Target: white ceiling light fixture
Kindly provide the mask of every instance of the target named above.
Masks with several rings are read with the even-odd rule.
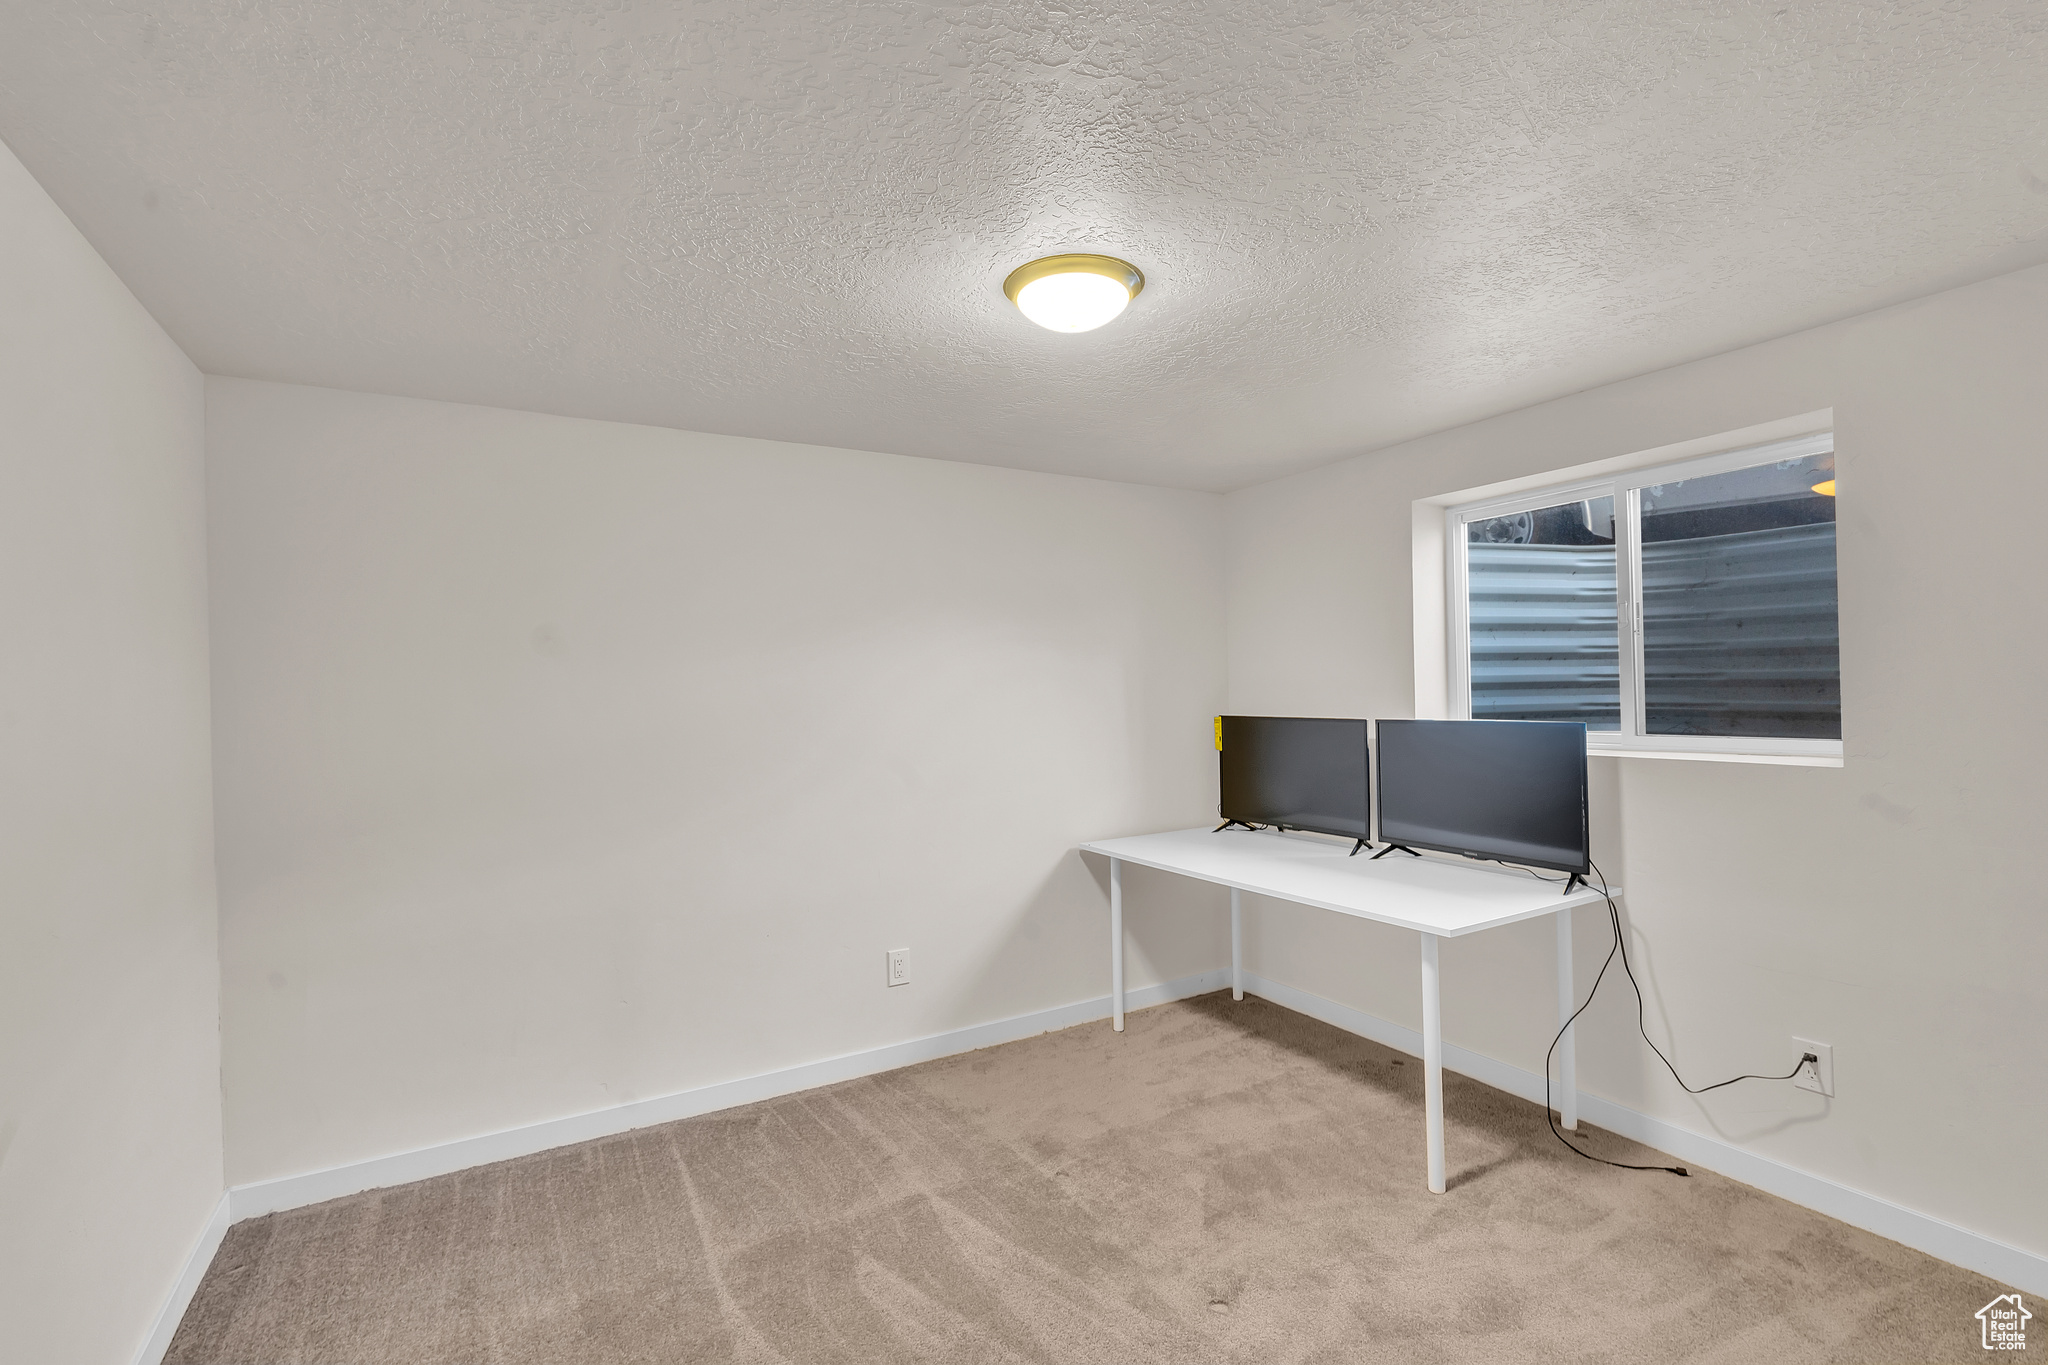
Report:
[[[1016,269],[1004,281],[1004,292],[1027,318],[1042,327],[1059,332],[1076,333],[1094,330],[1117,318],[1144,287],[1144,277],[1136,267],[1118,258],[1093,254],[1062,254],[1038,259]]]

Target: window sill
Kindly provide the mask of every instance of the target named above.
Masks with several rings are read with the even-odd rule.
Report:
[[[1777,752],[1760,750],[1748,751],[1729,749],[1683,749],[1602,745],[1588,742],[1588,755],[1627,758],[1742,763],[1771,765],[1840,768],[1845,765],[1841,752]]]

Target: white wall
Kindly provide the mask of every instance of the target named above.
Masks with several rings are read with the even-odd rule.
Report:
[[[0,147],[0,612],[8,638],[0,657],[0,1359],[44,1363],[126,1361],[142,1343],[222,1193],[215,916],[209,783],[202,378],[14,158]]]
[[[1105,872],[1072,852],[1078,839],[1198,823],[1215,805],[1208,723],[1223,694],[1221,497],[1071,478],[257,382],[209,379],[208,405],[229,1183],[239,1185],[519,1126],[1086,999],[1107,991]],[[1182,928],[1147,916],[1152,884],[1133,879],[1134,983],[1212,969],[1228,959],[1222,911]],[[914,983],[885,987],[884,951],[911,948]]]
[[[2045,551],[2032,511],[2048,502],[2048,268],[2040,268],[1449,431],[1229,497],[1230,708],[1238,713],[1412,715],[1411,501],[1833,407],[1838,438],[1845,767],[1824,769],[1631,759],[1594,761],[1595,857],[1623,887],[1652,1029],[1693,1081],[1791,1065],[1794,1033],[1834,1044],[1838,1094],[1832,1104],[1786,1086],[1750,1083],[1695,1100],[1683,1095],[1637,1038],[1626,983],[1610,982],[1582,1025],[1581,1086],[1625,1105],[2036,1253],[2048,1253],[2048,1171],[2037,1158],[2047,1126],[2048,892],[2036,857],[2048,780],[2040,595]],[[1420,1005],[1414,936],[1264,903],[1247,929],[1249,969],[1413,1027]],[[1553,1023],[1550,927],[1536,924],[1444,946],[1444,1025],[1448,1040],[1536,1072]],[[1579,982],[1589,983],[1608,939],[1600,916],[1578,916]]]

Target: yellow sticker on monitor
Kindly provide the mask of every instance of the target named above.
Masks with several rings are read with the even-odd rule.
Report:
[[[1214,723],[1215,739],[1215,747],[1220,752],[1223,747],[1223,736],[1222,717],[1217,716]]]

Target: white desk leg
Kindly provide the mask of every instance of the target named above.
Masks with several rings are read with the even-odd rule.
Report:
[[[1444,1119],[1442,1083],[1442,1044],[1439,984],[1439,938],[1424,932],[1421,936],[1424,1062],[1428,1187],[1431,1193],[1445,1193]]]
[[[1241,894],[1238,888],[1231,888],[1231,910],[1232,994],[1233,1000],[1241,1001],[1244,997],[1242,982],[1241,921]]]
[[[1559,1024],[1563,1031],[1558,1046],[1559,1079],[1558,1110],[1561,1126],[1566,1130],[1575,1130],[1577,1118],[1575,1051],[1575,1025],[1565,1026],[1575,1007],[1573,979],[1572,910],[1564,909],[1556,914],[1556,940]]]
[[[1124,944],[1121,875],[1121,860],[1110,859],[1110,903],[1113,1030],[1123,1032],[1125,1025],[1125,1003],[1123,949]]]

